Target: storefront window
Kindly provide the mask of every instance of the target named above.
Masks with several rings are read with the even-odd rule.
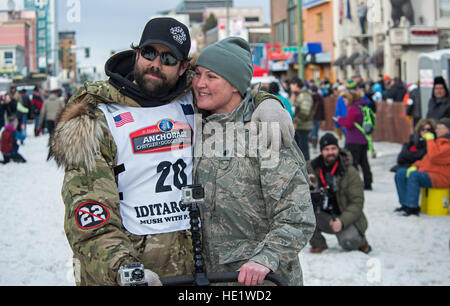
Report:
[[[439,13],[440,17],[450,17],[450,0],[439,0]]]

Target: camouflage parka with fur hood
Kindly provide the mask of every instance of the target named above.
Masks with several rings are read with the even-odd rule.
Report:
[[[114,56],[107,63],[105,68],[110,79],[106,81],[87,83],[73,96],[58,118],[55,133],[50,142],[49,159],[53,159],[66,170],[62,190],[62,196],[65,207],[65,215],[64,230],[74,255],[74,272],[77,285],[118,285],[120,281],[118,271],[123,264],[140,261],[146,269],[150,269],[161,277],[190,274],[194,272],[191,233],[187,230],[163,234],[140,236],[133,235],[124,228],[119,208],[120,200],[117,183],[117,148],[103,112],[96,107],[100,104],[114,103],[135,107],[150,107],[159,105],[145,99],[129,78],[134,64],[134,51],[125,51]],[[168,103],[191,92],[190,76],[187,72],[185,78],[180,81],[175,91],[163,102]],[[77,222],[82,214],[92,221],[93,226],[89,228],[81,228]],[[90,210],[99,209],[103,214],[94,214]],[[269,97],[262,94],[261,101]]]

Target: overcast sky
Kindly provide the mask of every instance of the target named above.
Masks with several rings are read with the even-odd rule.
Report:
[[[102,70],[105,62],[110,54],[111,50],[125,49],[129,47],[131,43],[139,43],[141,33],[150,16],[157,14],[157,12],[176,8],[176,7],[182,0],[79,0],[81,11],[80,18],[80,22],[69,22],[67,15],[71,8],[72,0],[58,0],[58,8],[57,19],[58,31],[76,31],[76,45],[80,47],[90,47],[90,58],[85,59],[83,50],[77,51],[77,57],[78,67],[95,66]],[[262,7],[264,11],[264,22],[268,24],[270,21],[270,0],[234,0],[234,7]]]

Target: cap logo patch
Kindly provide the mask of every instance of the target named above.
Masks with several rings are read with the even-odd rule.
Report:
[[[181,45],[182,44],[187,40],[187,37],[182,27],[178,26],[176,27],[174,27],[170,28],[170,31],[173,36],[173,39]]]

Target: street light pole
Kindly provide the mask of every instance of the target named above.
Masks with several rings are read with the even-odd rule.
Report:
[[[298,22],[298,77],[303,80],[304,80],[304,59],[302,50],[303,46],[303,34],[302,13],[302,9],[303,5],[302,0],[297,0],[297,4]]]

